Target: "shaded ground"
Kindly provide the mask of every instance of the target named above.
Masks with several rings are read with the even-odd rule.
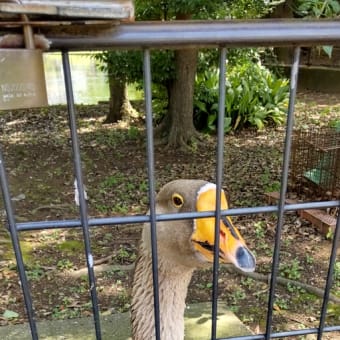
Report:
[[[0,133],[18,222],[77,218],[77,208],[74,203],[73,170],[66,107],[58,106],[44,109],[7,112],[0,115]],[[102,125],[107,110],[106,106],[80,106],[78,121],[90,216],[114,216],[145,213],[147,209],[147,175],[146,170],[144,124],[142,117],[130,126],[124,124]],[[87,277],[76,271],[85,267],[85,260],[81,230],[45,230],[38,232],[22,232],[20,237],[37,317],[41,319],[67,318],[91,315],[91,307],[87,287]],[[246,131],[225,138],[225,168],[224,185],[228,190],[232,207],[258,206],[267,204],[263,193],[279,190],[284,128],[270,128],[264,132]],[[97,283],[101,311],[108,314],[129,310],[132,270],[126,270],[125,265],[134,263],[141,225],[94,227],[91,232],[94,258],[98,266]],[[292,213],[286,216],[282,240],[280,276],[323,288],[327,273],[331,242],[315,230],[313,226]],[[230,273],[222,267],[219,282],[219,297],[228,303],[233,311],[256,333],[264,331],[268,293],[268,284]],[[190,154],[156,148],[155,153],[157,188],[175,178],[198,178],[215,181],[215,137],[206,137],[204,144],[193,148]],[[284,330],[318,326],[321,299],[295,286],[284,287],[278,286],[274,314],[274,330]],[[23,302],[8,234],[5,228],[5,215],[1,208],[0,247],[0,325],[23,322],[25,318]],[[267,275],[270,271],[276,221],[276,215],[259,215],[255,216],[241,216],[235,219],[250,247],[257,255],[257,272]],[[340,118],[340,100],[335,96],[312,93],[299,94],[296,124],[304,127],[328,125],[329,121]],[[211,270],[204,270],[194,275],[189,291],[188,300],[194,302],[211,300]],[[327,325],[340,324],[340,306],[330,302],[328,309]],[[340,298],[340,260],[336,266],[334,284],[331,292]],[[340,339],[339,333],[323,337],[327,339]]]

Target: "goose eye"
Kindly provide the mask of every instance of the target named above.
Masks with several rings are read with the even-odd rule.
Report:
[[[172,201],[175,207],[178,208],[182,207],[182,206],[184,202],[183,197],[180,195],[176,193],[172,195]]]

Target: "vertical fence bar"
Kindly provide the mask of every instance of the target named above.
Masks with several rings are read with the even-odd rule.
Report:
[[[224,47],[219,50],[219,91],[218,116],[217,139],[217,152],[216,156],[217,160],[216,171],[216,202],[215,225],[215,233],[214,242],[215,246],[214,250],[213,273],[212,311],[212,317],[211,338],[215,340],[217,331],[217,309],[218,305],[217,301],[218,297],[218,283],[219,261],[219,241],[220,231],[221,209],[221,195],[223,171],[224,129],[225,104],[226,60],[227,49]]]
[[[330,291],[332,287],[333,279],[334,267],[336,260],[337,254],[337,250],[339,245],[340,233],[340,212],[337,218],[337,220],[336,227],[333,240],[332,248],[330,257],[329,264],[328,272],[326,282],[325,289],[321,311],[320,321],[319,325],[318,340],[322,340],[323,331],[325,326],[325,322],[327,310],[327,307],[329,299]]]
[[[281,180],[280,196],[279,205],[278,218],[276,230],[274,250],[270,284],[270,288],[268,304],[266,328],[266,339],[271,339],[271,332],[273,313],[273,308],[275,296],[275,289],[278,272],[281,241],[282,228],[284,221],[284,209],[286,193],[287,189],[289,165],[294,116],[294,107],[296,95],[300,54],[300,47],[295,47],[294,52],[293,63],[290,78],[290,92],[286,130],[283,161]]]
[[[14,214],[14,211],[12,205],[8,181],[5,168],[2,150],[0,150],[0,179],[1,189],[3,197],[9,228],[11,238],[16,260],[21,286],[23,293],[24,301],[28,318],[31,334],[33,340],[38,340],[38,334],[35,319],[31,296],[27,276],[25,270],[23,258],[19,241]]]
[[[93,258],[91,248],[89,229],[87,209],[87,205],[85,197],[81,163],[80,150],[76,123],[74,101],[72,83],[70,66],[68,52],[63,51],[62,56],[64,75],[66,94],[68,108],[70,128],[72,143],[74,167],[79,198],[79,204],[80,218],[82,226],[84,241],[88,273],[90,291],[95,328],[96,338],[97,340],[101,339],[100,323],[98,301],[96,289],[95,278],[93,264]]]
[[[149,188],[148,193],[149,198],[150,214],[151,241],[152,255],[153,290],[154,296],[154,309],[155,331],[156,340],[160,340],[160,318],[159,295],[158,272],[157,238],[156,231],[156,220],[155,197],[155,186],[154,163],[154,153],[153,130],[152,104],[151,79],[150,49],[145,49],[143,53],[144,91],[145,101],[146,121],[147,143],[147,157],[148,179]]]

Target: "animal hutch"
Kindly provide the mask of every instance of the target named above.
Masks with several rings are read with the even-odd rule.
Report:
[[[295,188],[299,192],[308,190],[307,196],[315,193],[322,196],[340,197],[340,129],[336,127],[327,127],[311,130],[303,130],[295,131],[293,135],[292,150],[291,172],[293,184]]]
[[[19,240],[22,231],[82,228],[89,286],[88,293],[91,299],[94,332],[96,339],[102,339],[100,316],[90,239],[89,228],[95,226],[127,225],[133,223],[149,223],[151,232],[154,287],[154,315],[156,340],[160,339],[159,295],[158,295],[156,226],[158,221],[167,221],[213,217],[218,220],[226,216],[249,215],[269,213],[277,215],[276,227],[273,231],[273,254],[270,267],[270,276],[264,333],[260,334],[228,338],[242,340],[300,337],[309,334],[316,334],[320,340],[326,332],[340,332],[340,324],[330,325],[326,323],[327,310],[340,236],[340,216],[338,219],[328,263],[328,269],[325,279],[324,293],[318,316],[318,327],[301,328],[277,332],[273,331],[273,320],[280,255],[281,237],[286,212],[307,209],[327,208],[340,206],[340,201],[328,199],[320,202],[310,202],[291,204],[285,202],[294,118],[294,104],[296,96],[300,54],[300,46],[313,46],[319,44],[334,44],[340,42],[340,21],[273,21],[269,20],[253,21],[188,21],[124,23],[133,19],[133,8],[130,1],[47,1],[21,0],[21,1],[0,1],[0,39],[3,48],[22,48],[24,44],[31,50],[42,42],[44,48],[62,52],[73,159],[79,203],[79,211],[76,219],[17,222],[12,203],[10,189],[3,153],[0,151],[0,180],[2,195],[15,256],[32,339],[37,340],[39,336],[30,288]],[[224,157],[225,72],[227,48],[234,47],[274,46],[295,46],[290,79],[290,101],[288,110],[279,202],[274,205],[238,208],[223,210],[216,204],[216,211],[201,212],[195,211],[172,214],[155,214],[155,177],[152,104],[150,50],[154,48],[163,49],[174,49],[182,47],[213,48],[219,51],[220,62],[218,131],[216,154],[216,193],[222,188],[222,168]],[[81,157],[76,120],[76,110],[73,99],[71,72],[68,56],[68,51],[122,49],[138,49],[143,51],[146,136],[145,156],[147,167],[150,215],[117,216],[90,218],[87,212],[87,205],[84,189]],[[325,185],[326,190],[333,190],[328,181],[331,176],[339,172],[339,148],[334,156],[334,147],[329,147],[325,139],[312,145],[300,147],[304,155],[310,152],[313,156],[309,164],[299,163],[300,171],[297,175],[317,185]],[[214,248],[211,318],[211,339],[216,339],[218,283],[219,279],[219,247]],[[8,86],[3,88],[19,92],[19,96],[27,93],[34,98],[34,91],[27,92],[27,86]],[[325,164],[334,164],[334,174],[323,169]],[[35,31],[39,31],[40,37],[28,29],[24,39],[21,33],[30,26]],[[219,235],[218,222],[214,234]],[[43,100],[30,105],[42,105]],[[0,64],[0,73],[4,71]]]

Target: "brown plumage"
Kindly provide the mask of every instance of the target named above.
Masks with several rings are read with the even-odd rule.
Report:
[[[161,340],[182,340],[184,336],[184,313],[187,291],[194,269],[207,266],[213,259],[215,218],[203,218],[203,219],[170,221],[157,223],[158,266],[161,331]],[[133,340],[151,340],[155,338],[154,324],[152,266],[150,224],[145,224],[142,235],[139,254],[136,264],[133,283],[131,315]],[[193,211],[210,211],[215,209],[216,188],[214,184],[199,180],[176,180],[165,185],[160,191],[156,199],[156,210],[157,214]],[[222,219],[220,223],[220,261],[233,264],[244,271],[252,271],[255,267],[255,258],[247,248],[243,239],[228,217]],[[228,205],[224,193],[221,193],[221,209],[227,209]]]

